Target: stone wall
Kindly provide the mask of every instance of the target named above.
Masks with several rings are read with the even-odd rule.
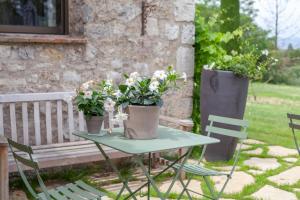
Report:
[[[63,44],[0,43],[0,94],[12,93],[35,92],[66,91],[74,90],[82,83],[91,79],[101,80],[109,76],[117,80],[121,79],[121,73],[137,71],[145,75],[169,65],[173,65],[178,71],[187,73],[190,78],[189,82],[181,91],[171,92],[165,97],[166,101],[162,113],[169,116],[181,118],[186,118],[191,115],[192,105],[192,79],[194,64],[194,51],[193,47],[194,39],[194,20],[195,4],[194,0],[159,0],[159,7],[149,16],[146,36],[141,36],[141,0],[70,0],[70,36],[84,36],[87,40],[86,44]]]

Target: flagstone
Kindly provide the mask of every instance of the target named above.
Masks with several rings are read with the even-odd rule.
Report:
[[[248,144],[264,144],[266,143],[256,140],[252,139],[249,139],[245,140],[245,143]]]
[[[269,177],[268,180],[269,180],[277,184],[282,185],[291,185],[297,183],[300,179],[300,166],[296,166],[298,167],[294,167],[277,175]]]
[[[254,167],[259,169],[263,171],[276,169],[277,168],[281,166],[279,162],[278,162],[276,158],[261,158],[253,157],[249,159],[245,161],[244,160],[244,164],[250,167]]]
[[[234,166],[220,166],[218,167],[212,167],[216,170],[223,171],[231,171],[233,167]],[[240,167],[238,166],[236,166],[235,170],[240,170]]]
[[[195,191],[201,194],[203,193],[201,187],[201,182],[197,180],[191,180],[190,185],[189,183],[188,189]],[[178,181],[176,181],[171,191],[171,193],[181,194],[180,193],[182,192],[183,188],[180,182]],[[173,180],[169,180],[162,183],[159,188],[161,192],[167,192],[168,189],[172,181]],[[198,194],[196,194],[191,192],[190,194],[194,197],[199,198],[202,196]],[[187,180],[183,180],[184,184],[188,183],[187,182]]]
[[[294,190],[295,192],[299,192],[300,194],[300,188],[295,188]]]
[[[263,153],[263,149],[261,148],[256,148],[258,149],[248,151],[244,151],[244,153],[248,154],[259,155]]]
[[[254,175],[259,175],[264,173],[264,171],[251,169],[249,170],[248,171],[248,172]]]
[[[237,193],[241,192],[245,186],[255,183],[255,179],[250,175],[244,172],[235,172],[229,182],[224,191],[224,192],[228,194]],[[212,177],[212,179],[215,184],[215,188],[219,191],[221,190],[227,178],[226,176],[214,176],[216,177]]]
[[[289,156],[293,155],[297,155],[299,153],[294,149],[290,149],[285,147],[279,146],[270,146],[268,147],[269,149],[268,154],[272,156],[281,157]]]
[[[253,147],[250,145],[244,144],[241,146],[241,150],[248,150],[249,149]],[[239,143],[237,147],[237,149],[239,149],[241,144]]]
[[[290,192],[285,191],[274,187],[269,185],[266,185],[258,191],[251,195],[253,197],[257,199],[264,200],[297,200],[297,199],[296,195]]]
[[[294,163],[298,161],[298,159],[296,158],[283,158],[283,160],[290,163]]]

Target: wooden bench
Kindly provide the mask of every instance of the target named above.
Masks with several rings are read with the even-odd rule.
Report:
[[[35,154],[35,159],[39,160],[40,168],[45,168],[79,164],[104,160],[96,146],[91,142],[83,141],[73,135],[74,130],[85,130],[85,120],[82,112],[78,112],[74,107],[70,97],[74,96],[75,92],[58,92],[54,93],[40,93],[12,94],[0,95],[0,135],[8,137],[19,143],[32,146]],[[122,153],[111,149],[112,148],[104,147],[112,158],[120,158],[128,155]],[[8,153],[9,168],[9,172],[15,172],[17,169],[14,161],[10,153]]]

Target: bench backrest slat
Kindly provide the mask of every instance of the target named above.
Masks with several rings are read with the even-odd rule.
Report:
[[[67,103],[68,107],[67,105],[68,109],[68,115],[69,131],[69,137],[71,142],[75,141],[73,133],[74,131],[74,120],[73,105],[71,101],[68,101]]]
[[[74,96],[74,92],[54,92],[50,93],[30,93],[18,94],[0,95],[0,103],[5,103],[14,102],[12,103],[21,102],[30,102],[49,101],[53,101],[62,100],[71,96]]]
[[[84,120],[84,115],[82,111],[80,111],[79,114],[79,129],[80,131],[84,131],[84,122],[85,118]]]
[[[57,92],[55,93],[40,93],[18,94],[10,94],[0,95],[0,135],[4,135],[4,131],[8,130],[12,133],[5,133],[5,135],[9,136],[13,141],[20,142],[26,145],[32,145],[41,146],[39,145],[58,143],[73,142],[81,139],[74,136],[73,133],[76,125],[80,131],[84,131],[85,127],[85,123],[84,114],[81,112],[74,113],[74,108],[72,100],[70,97],[75,95],[75,92]],[[19,111],[22,118],[22,122],[18,122],[19,118]],[[6,113],[6,106],[9,106],[9,112]],[[19,134],[22,129],[22,135]],[[55,109],[55,113],[51,112]]]
[[[28,116],[28,106],[27,102],[23,103],[22,104],[22,113],[23,129],[23,140],[25,141],[23,141],[25,145],[29,145],[29,131]]]
[[[51,111],[51,103],[52,102],[48,101],[46,103],[46,134],[47,144],[52,144],[52,126]]]
[[[58,136],[58,141],[59,143],[63,143],[63,124],[62,109],[62,101],[60,100],[58,101],[57,102],[57,120]]]
[[[34,121],[35,137],[35,141],[36,145],[41,145],[41,140],[40,119],[39,103],[40,102],[34,102]]]
[[[4,134],[4,129],[3,114],[3,104],[0,103],[0,136],[3,136]]]
[[[17,131],[16,120],[15,105],[14,103],[10,103],[10,118],[11,132],[11,136],[14,141],[17,141]]]

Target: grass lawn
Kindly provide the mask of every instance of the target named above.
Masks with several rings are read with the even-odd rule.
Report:
[[[252,83],[249,88],[249,93],[245,117],[250,123],[249,134],[249,138],[261,140],[273,145],[281,145],[286,147],[295,148],[293,139],[291,131],[288,126],[288,120],[286,115],[288,112],[292,113],[296,113],[300,114],[300,87],[293,86],[277,85],[258,83]],[[255,101],[254,96],[257,96]]]

